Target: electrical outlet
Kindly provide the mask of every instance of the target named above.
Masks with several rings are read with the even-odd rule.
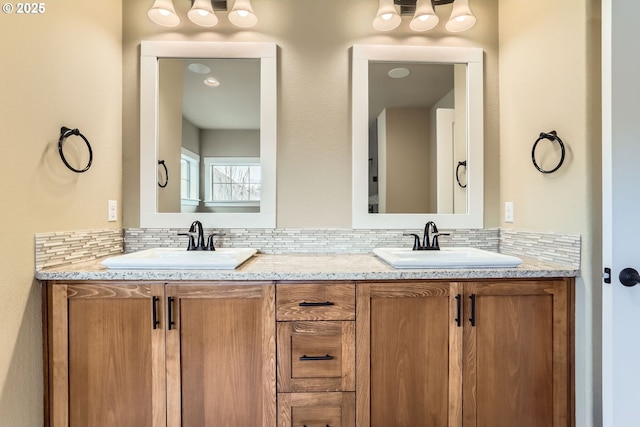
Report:
[[[108,222],[113,222],[117,221],[117,201],[115,200],[109,200],[108,203]]]
[[[504,219],[505,223],[513,223],[514,221],[514,207],[513,202],[505,202]]]

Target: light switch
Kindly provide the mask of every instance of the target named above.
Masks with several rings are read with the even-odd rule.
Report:
[[[513,202],[505,202],[504,219],[505,223],[513,223],[514,221],[514,207]]]
[[[108,222],[113,222],[117,221],[117,201],[115,200],[109,200],[108,203]]]

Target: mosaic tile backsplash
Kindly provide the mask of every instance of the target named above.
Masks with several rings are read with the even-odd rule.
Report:
[[[119,254],[123,252],[123,229],[110,229],[106,230],[89,230],[35,234],[35,265],[36,269],[66,265],[94,260],[100,258]]]
[[[266,254],[314,253],[368,253],[375,247],[410,247],[413,241],[411,236],[404,236],[403,233],[415,233],[422,236],[423,230],[386,230],[326,229],[205,229],[205,235],[216,232],[224,235],[215,237],[215,245],[221,247],[253,247]],[[89,261],[104,257],[156,247],[187,247],[187,237],[177,235],[186,229],[160,228],[149,229],[129,228],[122,230],[92,230],[36,234],[35,239],[36,268],[53,267]],[[533,258],[579,268],[580,262],[581,239],[579,235],[571,235],[496,229],[463,229],[445,230],[449,235],[440,237],[440,246],[470,246],[491,251]]]
[[[416,233],[422,237],[423,230],[375,230],[333,229],[217,229],[213,230],[205,229],[205,237],[213,232],[225,235],[214,237],[215,246],[226,247],[250,247],[258,249],[260,253],[273,254],[298,253],[367,253],[377,247],[410,247],[413,243],[413,236],[403,236],[403,233]],[[154,247],[186,247],[188,242],[187,237],[178,235],[179,232],[185,233],[185,229],[139,229],[132,228],[124,230],[125,252],[131,252]],[[470,230],[449,230],[450,236],[440,236],[440,246],[472,246],[493,251],[498,251],[499,238],[498,229]]]

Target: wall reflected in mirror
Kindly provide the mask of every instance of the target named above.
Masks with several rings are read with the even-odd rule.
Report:
[[[468,212],[466,184],[466,168],[456,167],[461,162],[466,162],[468,150],[467,113],[467,64],[413,62],[369,61],[368,67],[369,173],[368,184],[370,213],[407,214],[437,213],[442,214],[464,214]]]
[[[164,187],[157,186],[157,213],[260,213],[261,185],[260,144],[260,59],[210,59],[158,58],[158,136],[157,155],[159,160],[164,160],[169,174],[168,184]],[[164,180],[164,170],[159,170],[159,182]]]

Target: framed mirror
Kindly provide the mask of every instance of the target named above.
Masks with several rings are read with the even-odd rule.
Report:
[[[276,228],[276,45],[272,43],[192,42],[143,41],[141,45],[140,176],[140,227],[184,228],[198,218],[206,227],[225,228]]]
[[[352,52],[352,135],[353,139],[352,218],[354,228],[421,228],[429,220],[435,221],[440,228],[483,228],[483,93],[482,48],[363,45],[354,45]]]

